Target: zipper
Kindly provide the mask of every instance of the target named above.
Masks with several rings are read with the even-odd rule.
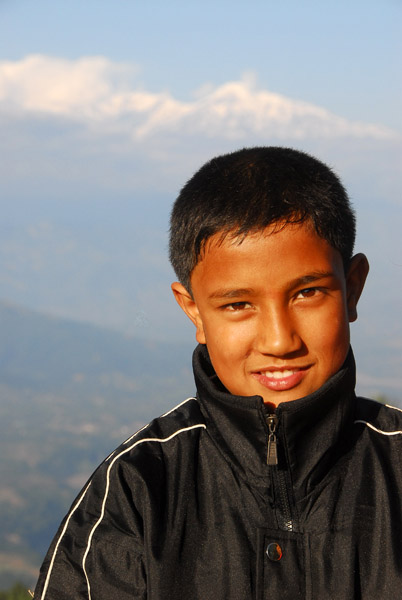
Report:
[[[278,464],[277,445],[277,439],[276,432],[278,420],[277,416],[274,414],[269,414],[266,419],[268,427],[268,432],[267,459],[267,465],[273,466]]]
[[[265,417],[268,428],[267,459],[267,463],[271,468],[273,485],[277,492],[276,511],[279,526],[282,530],[293,531],[294,526],[288,490],[288,484],[285,473],[282,469],[278,469],[278,441],[277,436],[278,418],[276,414],[269,414]]]
[[[274,477],[274,481],[276,481],[277,487],[279,490],[280,505],[280,509],[277,513],[277,517],[279,525],[282,530],[289,531],[294,531],[294,523],[291,510],[286,479],[283,471],[276,470]]]

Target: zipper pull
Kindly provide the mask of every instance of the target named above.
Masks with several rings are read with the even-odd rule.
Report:
[[[277,419],[276,415],[269,415],[267,418],[267,423],[269,431],[268,439],[267,456],[267,465],[273,466],[278,464],[277,447],[277,439],[276,435]]]

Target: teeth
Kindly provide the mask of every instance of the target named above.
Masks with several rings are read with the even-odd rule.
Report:
[[[280,379],[288,377],[294,374],[295,372],[296,371],[288,370],[284,370],[282,371],[271,371],[263,372],[262,374],[269,378]]]

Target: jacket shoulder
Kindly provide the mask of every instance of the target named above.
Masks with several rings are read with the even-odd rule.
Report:
[[[402,439],[402,409],[400,408],[385,404],[366,398],[358,397],[355,419],[355,423],[360,423],[383,435],[396,437],[394,439]]]
[[[194,429],[206,427],[205,420],[200,410],[198,401],[194,398],[188,398],[177,406],[160,416],[154,419],[140,429],[127,439],[117,448],[115,452],[122,450],[130,445],[147,441],[163,442],[168,441],[177,435]]]
[[[104,497],[112,498],[115,494],[120,495],[127,486],[138,488],[151,483],[163,474],[166,464],[165,457],[170,453],[174,461],[184,453],[177,452],[177,442],[181,447],[184,443],[188,449],[190,444],[197,444],[197,433],[206,428],[205,422],[200,410],[198,402],[195,398],[189,398],[171,410],[147,424],[127,439],[108,456],[104,460],[94,472],[81,492],[80,510],[84,510],[95,515],[101,511],[100,501]]]

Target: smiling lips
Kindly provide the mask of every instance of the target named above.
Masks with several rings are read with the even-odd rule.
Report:
[[[303,367],[305,368],[283,369],[253,372],[252,375],[260,384],[269,389],[275,391],[285,391],[297,386],[303,379],[309,367]]]

